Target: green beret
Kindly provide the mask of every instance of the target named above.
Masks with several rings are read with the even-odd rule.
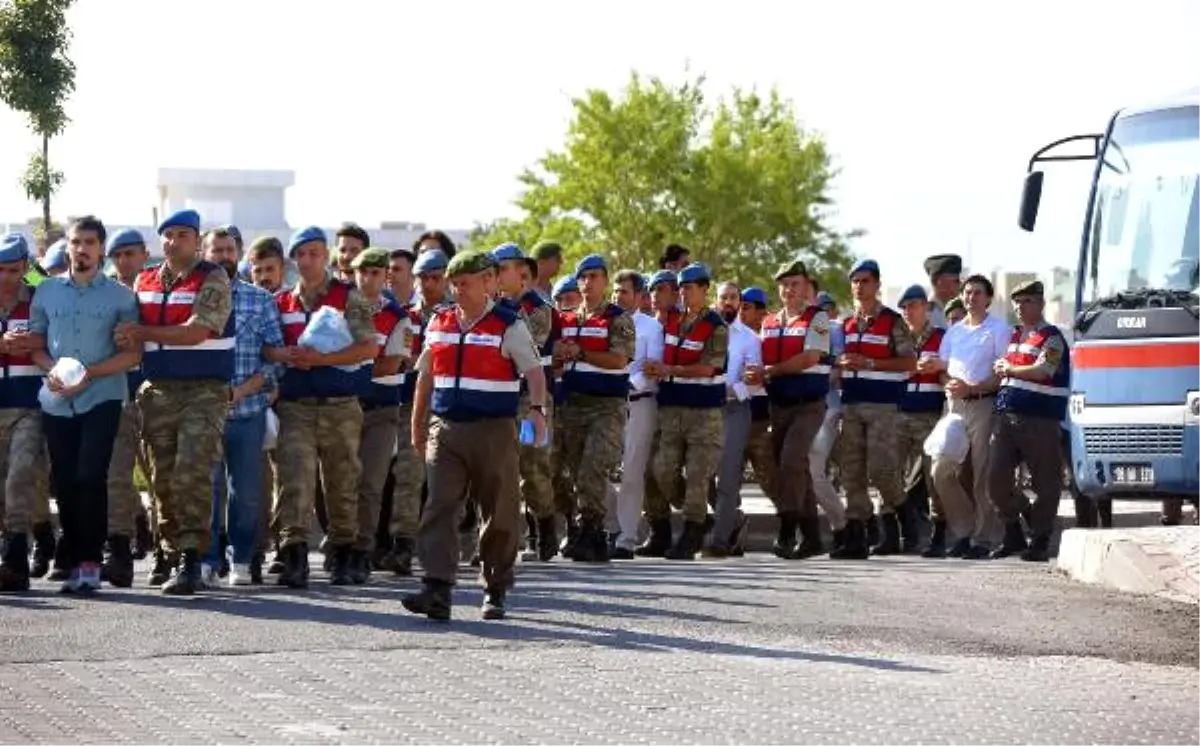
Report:
[[[449,262],[446,272],[448,279],[461,274],[476,274],[496,266],[489,253],[473,250],[469,250],[457,253]]]
[[[947,316],[956,311],[966,312],[965,304],[961,298],[956,296],[947,302],[942,312]]]
[[[962,260],[960,256],[952,254],[936,255],[928,257],[923,264],[924,270],[931,280],[943,275],[952,275],[957,276],[962,273]]]
[[[801,260],[797,259],[789,263],[783,264],[774,275],[773,279],[778,282],[790,277],[799,276],[807,278],[808,274],[806,266]]]
[[[390,262],[390,253],[385,249],[377,247],[370,247],[362,251],[352,260],[351,265],[353,269],[368,268],[388,269]]]
[[[562,256],[563,250],[559,244],[552,242],[545,242],[538,245],[533,252],[531,257],[535,260],[546,260]]]
[[[1015,299],[1020,297],[1029,296],[1042,297],[1044,293],[1043,282],[1036,280],[1029,280],[1019,284],[1010,292],[1010,298]]]

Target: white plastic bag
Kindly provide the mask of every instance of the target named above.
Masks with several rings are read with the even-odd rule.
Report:
[[[76,359],[68,357],[63,357],[56,361],[53,367],[48,371],[47,376],[53,375],[62,383],[64,387],[71,388],[81,383],[86,375],[86,367]],[[65,398],[60,394],[50,391],[47,382],[44,380],[38,394],[39,403],[47,409]]]
[[[962,464],[968,455],[970,443],[963,418],[956,414],[948,414],[939,420],[937,424],[924,443],[924,452],[932,458],[946,458],[958,464]]]
[[[267,408],[266,413],[266,425],[263,444],[263,451],[269,451],[275,449],[278,441],[279,424],[278,417],[271,408]]]
[[[323,354],[330,354],[340,351],[353,344],[354,340],[344,316],[341,312],[328,306],[323,306],[313,313],[308,323],[298,339],[299,345],[311,348]],[[352,372],[360,370],[363,366],[362,364],[334,366],[341,370]]]

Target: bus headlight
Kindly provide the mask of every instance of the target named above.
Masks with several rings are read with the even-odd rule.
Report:
[[[1085,405],[1085,395],[1080,393],[1070,395],[1069,400],[1069,411],[1072,417],[1077,417],[1082,415]]]
[[[1200,392],[1192,391],[1187,394],[1186,403],[1186,420],[1190,423],[1200,422]]]

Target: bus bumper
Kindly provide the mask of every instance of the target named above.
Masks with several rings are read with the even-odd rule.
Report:
[[[1172,497],[1195,498],[1200,492],[1200,423],[1189,417],[1187,407],[1182,405],[1130,407],[1102,406],[1090,407],[1084,412],[1073,414],[1071,424],[1072,466],[1077,487],[1082,494],[1091,498],[1140,499],[1159,500]]]

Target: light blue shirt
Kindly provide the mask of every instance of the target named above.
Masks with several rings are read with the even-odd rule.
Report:
[[[55,362],[64,357],[74,358],[89,368],[117,354],[118,350],[113,338],[116,326],[123,322],[138,322],[138,310],[136,298],[132,290],[99,272],[88,285],[77,285],[70,274],[47,279],[36,288],[30,314],[30,332],[45,337],[48,354]],[[126,372],[94,379],[79,393],[70,399],[57,401],[45,412],[52,416],[70,417],[86,413],[99,404],[112,400],[125,402],[127,395]]]
[[[838,319],[832,319],[830,326],[830,354],[836,359],[845,353],[845,330],[842,321]],[[841,390],[831,385],[827,397],[826,404],[828,409],[841,409]]]
[[[727,350],[727,365],[725,373],[728,398],[744,402],[754,395],[756,387],[747,386],[743,381],[745,370],[748,366],[762,366],[762,342],[759,336],[739,319],[735,319],[729,326]]]
[[[648,360],[662,362],[664,357],[664,337],[663,328],[658,319],[638,311],[632,314],[635,327],[635,356],[629,367],[630,384],[636,393],[648,393],[657,391],[657,382],[646,377],[643,372],[644,363]]]

